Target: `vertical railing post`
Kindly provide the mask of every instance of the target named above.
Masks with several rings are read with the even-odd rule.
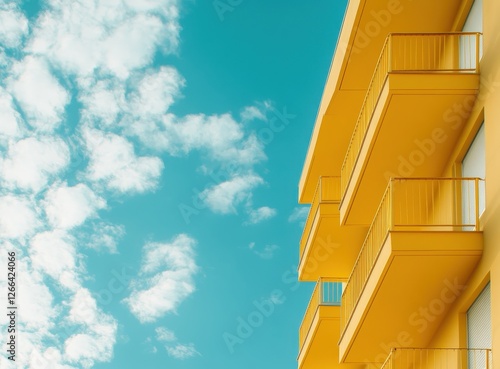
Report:
[[[388,202],[389,202],[388,206],[389,214],[389,230],[393,232],[394,224],[394,213],[395,209],[394,208],[393,189],[393,184],[394,178],[391,178],[389,184],[389,192],[388,196],[389,196]]]
[[[480,34],[478,33],[476,33],[476,53],[475,51],[476,59],[476,64],[475,69],[476,73],[479,73],[479,68],[480,50]]]
[[[319,277],[317,285],[318,291],[318,297],[319,301],[318,302],[318,306],[320,306],[322,304],[323,300],[323,292],[322,277]]]
[[[393,36],[394,35],[390,34],[388,36],[387,54],[388,52],[387,59],[387,69],[388,73],[391,72],[392,72],[392,40]]]
[[[479,184],[479,178],[475,178],[474,182],[475,192],[475,230],[478,231],[479,229]]]

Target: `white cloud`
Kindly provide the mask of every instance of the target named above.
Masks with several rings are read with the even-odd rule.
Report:
[[[60,139],[56,137],[44,137],[38,138],[30,137],[17,142],[9,148],[8,155],[3,161],[0,158],[0,171],[7,187],[13,188],[18,187],[24,190],[29,190],[37,192],[46,186],[49,178],[61,172],[69,164],[70,156],[68,146]]]
[[[151,62],[153,56],[157,45],[161,42],[162,38],[163,24],[159,17],[150,15],[138,15],[117,26],[103,44],[103,51],[105,51],[104,62],[107,68],[117,76],[121,78],[127,78],[132,70],[144,67]]]
[[[98,308],[95,300],[87,289],[81,287],[74,295],[70,303],[70,310],[68,320],[74,324],[85,325],[85,333],[77,333],[68,338],[65,343],[65,357],[69,362],[81,365],[85,368],[91,368],[95,362],[106,362],[112,360],[113,351],[113,347],[116,341],[117,325],[116,321],[110,316],[104,313]]]
[[[57,187],[53,187],[46,193],[44,204],[46,214],[51,225],[56,228],[65,229],[69,229],[81,225],[89,218],[95,216],[98,210],[104,208],[106,204],[105,200],[97,195],[87,186],[81,183],[69,188],[65,183]]]
[[[131,112],[134,116],[146,118],[153,116],[160,116],[166,112],[174,102],[174,98],[178,96],[180,89],[184,84],[184,80],[180,75],[177,70],[171,67],[162,66],[158,71],[147,73],[144,77],[138,84],[136,93],[132,94],[131,101]]]
[[[108,189],[118,191],[124,193],[136,192],[140,193],[155,189],[158,183],[163,167],[162,161],[156,157],[139,157],[135,155],[133,145],[123,137],[111,133],[107,134],[101,131],[93,129],[86,129],[84,132],[84,137],[88,154],[90,157],[90,162],[85,176],[91,181],[104,183]]]
[[[174,332],[164,327],[159,327],[155,329],[157,340],[163,342],[172,342],[177,340],[177,339]]]
[[[246,122],[252,121],[255,120],[260,120],[265,121],[266,119],[265,113],[262,112],[258,107],[254,106],[247,106],[241,111],[240,115],[242,120]]]
[[[110,126],[116,122],[120,114],[128,109],[125,96],[125,88],[124,84],[114,79],[104,79],[97,82],[81,92],[79,98],[85,108],[82,111],[83,120],[94,123],[102,123],[103,126]]]
[[[34,36],[28,49],[37,54],[42,54],[65,71],[80,76],[87,76],[99,70],[125,79],[134,70],[145,66],[150,63],[157,48],[161,47],[163,52],[174,52],[178,44],[179,33],[177,1],[150,1],[127,0],[101,1],[84,0],[75,2],[52,1],[50,9],[41,16],[34,31]]]
[[[19,311],[19,321],[23,331],[36,332],[39,337],[48,334],[49,330],[54,326],[54,321],[59,313],[53,304],[54,299],[48,287],[44,284],[43,277],[37,272],[32,269],[26,258],[20,256],[19,250],[17,250],[17,267],[18,271],[22,271],[18,276],[18,285],[22,287],[22,292],[16,296],[17,305],[23,307]],[[3,243],[0,247],[3,250],[7,250],[11,251],[16,250],[11,244]],[[7,265],[7,252],[2,252],[0,256],[0,261],[3,265]],[[0,288],[7,292],[7,280],[4,278],[0,278]],[[0,298],[1,306],[7,306],[7,294],[3,294]],[[0,314],[0,326],[5,325],[8,317],[4,314]]]
[[[277,214],[277,210],[266,206],[264,206],[257,209],[251,209],[249,213],[249,218],[247,222],[247,223],[252,224],[256,224],[273,217]]]
[[[256,246],[255,242],[251,242],[249,245],[249,249],[255,254],[261,258],[264,259],[271,259],[275,256],[274,255],[279,248],[279,246],[272,244],[265,245],[263,249],[256,248]]]
[[[21,118],[19,113],[15,109],[13,105],[13,101],[11,95],[9,94],[0,86],[0,141],[3,135],[4,138],[16,138],[20,136],[22,131],[21,127]]]
[[[237,212],[236,207],[241,203],[247,200],[251,197],[251,191],[256,187],[264,183],[262,178],[254,174],[249,174],[242,176],[237,176],[221,183],[212,186],[204,190],[200,195],[200,197],[205,204],[214,212],[224,214],[235,213]]]
[[[53,278],[62,286],[70,290],[76,290],[79,286],[77,271],[76,252],[73,239],[68,235],[61,231],[47,231],[36,235],[31,241],[30,250],[30,256],[34,269],[41,271]]]
[[[298,222],[300,224],[299,225],[303,226],[306,220],[309,213],[310,207],[311,206],[301,206],[299,207],[295,207],[290,215],[288,219],[288,221],[292,223],[294,222]]]
[[[198,269],[195,260],[195,254],[194,250],[195,240],[184,234],[176,236],[170,243],[149,243],[144,246],[143,253],[142,265],[139,277],[132,284],[132,291],[129,297],[124,300],[133,314],[142,322],[153,322],[165,314],[175,312],[178,306],[190,295],[195,291],[194,276]]]
[[[47,64],[42,60],[28,55],[23,61],[15,63],[13,67],[13,74],[8,83],[10,89],[28,118],[29,125],[42,131],[53,131],[59,124],[64,116],[65,107],[69,102],[69,94],[59,83],[49,70]]]
[[[167,346],[166,349],[169,355],[170,356],[174,358],[182,360],[195,356],[200,355],[198,351],[195,348],[193,344],[177,344],[174,346]]]
[[[13,6],[7,6],[3,5],[3,9],[0,8],[0,45],[2,44],[8,47],[13,48],[19,47],[22,39],[28,30],[28,22],[26,18],[23,13],[22,13]]]
[[[107,251],[111,253],[118,253],[117,246],[118,242],[125,234],[125,227],[121,225],[112,224],[101,222],[93,225],[90,239],[87,244],[88,247],[97,250],[102,250]]]
[[[33,205],[29,200],[20,196],[6,195],[1,197],[0,198],[0,239],[23,239],[29,236],[41,225]]]

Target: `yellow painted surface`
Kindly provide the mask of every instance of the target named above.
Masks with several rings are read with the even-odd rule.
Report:
[[[496,0],[483,0],[483,22],[482,57],[478,73],[418,73],[390,72],[384,81],[369,116],[371,123],[349,179],[341,178],[348,184],[340,199],[340,208],[318,205],[318,219],[310,228],[312,237],[336,235],[349,243],[349,250],[360,250],[360,254],[317,263],[315,277],[348,275],[351,286],[360,268],[368,280],[360,282],[356,290],[361,292],[353,298],[348,290],[343,292],[353,306],[346,319],[349,303],[342,302],[339,324],[338,361],[321,362],[332,346],[332,334],[338,334],[331,320],[315,321],[317,335],[309,343],[309,350],[299,355],[299,367],[322,368],[356,364],[368,369],[380,369],[391,353],[396,346],[426,348],[431,355],[443,348],[467,348],[466,312],[487,283],[491,284],[491,306],[493,367],[500,351],[500,61],[500,3]],[[337,48],[323,93],[299,185],[299,202],[312,203],[319,176],[340,176],[381,52],[390,32],[460,32],[473,0],[409,1],[350,0]],[[486,136],[486,209],[475,232],[461,232],[454,226],[444,227],[437,232],[426,231],[406,212],[408,221],[404,227],[391,227],[396,211],[380,216],[377,209],[382,206],[382,214],[392,207],[391,202],[382,205],[389,177],[461,177],[461,162],[484,118]],[[457,196],[456,202],[441,196],[429,207],[429,203],[415,198],[406,204],[411,210],[439,218],[455,214],[461,203]],[[404,364],[386,365],[383,369],[416,368],[443,369],[451,367],[407,356]],[[389,7],[403,7],[376,31],[374,13],[382,16]],[[372,240],[379,240],[389,227],[392,231],[379,249]],[[443,53],[456,54],[456,48],[447,46],[440,49]],[[373,37],[363,38],[371,26]],[[365,239],[354,225],[362,225]],[[309,242],[309,251],[318,247],[313,242]],[[305,281],[304,270],[298,269]],[[426,55],[417,53],[415,59]],[[373,264],[362,264],[373,259]]]
[[[386,36],[392,32],[445,32],[451,30],[456,14],[462,2],[455,0],[420,0],[416,2],[409,0],[351,0],[346,11],[343,25],[323,94],[299,184],[299,203],[311,203],[318,177],[322,175],[339,175],[342,162],[357,116]],[[324,157],[330,157],[330,161],[325,161]]]
[[[298,360],[299,369],[337,368],[354,369],[361,369],[361,365],[349,364],[340,364],[338,358],[339,352],[338,347],[335,343],[338,341],[340,333],[339,323],[340,313],[340,307],[336,306],[318,306],[313,320],[306,337],[304,345],[300,349]]]
[[[482,254],[483,238],[481,232],[391,232],[384,244],[352,314],[346,324],[339,344],[341,362],[383,362],[387,353],[383,349],[387,347],[426,347],[438,327],[440,322],[455,301],[462,292],[461,285],[465,284]]]

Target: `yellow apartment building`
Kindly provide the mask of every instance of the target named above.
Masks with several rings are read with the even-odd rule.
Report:
[[[299,184],[299,203],[312,204],[299,247],[299,280],[317,282],[299,330],[298,368],[303,369],[350,368],[419,369],[490,369],[500,345],[500,0],[349,0],[322,97]]]

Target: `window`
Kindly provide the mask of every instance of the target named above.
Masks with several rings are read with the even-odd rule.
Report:
[[[462,162],[462,177],[476,177],[484,179],[485,177],[485,141],[484,122],[478,131],[465,156]],[[474,198],[474,188],[470,187],[464,188],[462,192],[462,199],[464,207],[462,212],[464,224],[473,224],[474,222],[475,212],[468,209],[465,206],[471,203]],[[484,181],[479,181],[479,215],[481,215],[485,209],[485,185]]]
[[[475,69],[475,52],[473,52],[476,47],[475,43],[476,39],[469,36],[461,36],[460,45],[460,69]],[[475,0],[470,10],[461,32],[478,32],[482,33],[483,29],[482,8],[482,0]],[[482,42],[480,42],[479,49],[479,59],[481,59],[482,53]]]
[[[468,349],[491,349],[492,345],[491,330],[491,310],[490,287],[489,283],[483,290],[471,306],[467,312],[467,333]],[[490,361],[489,353],[485,353],[484,351],[473,351],[469,351],[469,368],[473,369],[474,368],[481,369],[488,366],[485,364]]]

